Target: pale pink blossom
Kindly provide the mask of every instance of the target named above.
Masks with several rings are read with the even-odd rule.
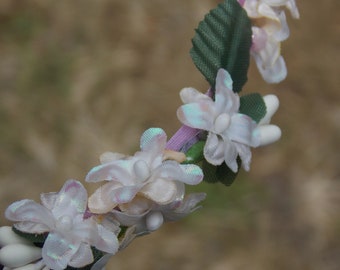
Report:
[[[264,80],[270,83],[277,83],[283,80],[287,75],[287,71],[285,63],[280,51],[281,42],[288,38],[290,33],[288,25],[286,20],[285,9],[289,10],[293,18],[299,18],[299,12],[296,5],[295,0],[239,0],[240,3],[246,11],[252,21],[253,45],[252,43],[251,53],[255,60],[257,66]]]
[[[257,124],[249,116],[239,113],[240,101],[238,94],[232,91],[232,80],[229,73],[225,70],[221,69],[217,72],[216,85],[215,100],[208,96],[201,93],[193,88],[185,88],[180,92],[182,100],[185,104],[180,107],[177,112],[177,116],[182,123],[190,127],[208,131],[208,135],[204,149],[204,156],[207,161],[214,165],[220,165],[224,162],[235,173],[238,169],[236,158],[240,156],[244,169],[249,170],[251,155],[250,146],[255,147],[260,145],[260,139],[256,131]]]
[[[168,155],[165,148],[167,139],[165,132],[159,128],[150,128],[143,133],[140,143],[141,147],[141,151],[137,152],[134,156],[122,158],[114,154],[106,154],[103,160],[104,164],[95,167],[87,174],[86,181],[91,182],[108,181],[104,185],[98,188],[89,200],[89,208],[94,213],[100,214],[109,212],[117,207],[122,211],[133,214],[146,212],[155,203],[161,205],[166,205],[178,199],[182,194],[182,189],[185,184],[195,185],[201,182],[203,178],[202,170],[197,166],[192,164],[182,165],[177,160],[165,159]]]
[[[48,268],[57,270],[64,269],[68,266],[79,268],[88,265],[94,261],[91,245],[101,251],[113,254],[117,252],[119,244],[115,234],[96,222],[94,217],[84,218],[84,215],[87,208],[87,192],[80,182],[73,180],[68,180],[58,193],[46,193],[41,195],[42,205],[30,200],[24,200],[13,203],[7,209],[5,213],[7,219],[17,222],[13,226],[18,230],[26,233],[37,234],[48,234],[42,249],[42,261]]]

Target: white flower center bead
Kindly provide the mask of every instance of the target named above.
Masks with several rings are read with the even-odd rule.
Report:
[[[144,181],[150,177],[150,169],[147,163],[143,160],[138,160],[134,165],[134,171],[138,179],[141,179],[139,180]]]
[[[65,215],[63,216],[62,216],[58,219],[57,224],[57,228],[64,231],[68,231],[72,229],[73,225],[73,222],[72,217],[68,216],[69,215]]]
[[[154,231],[161,227],[162,223],[163,225],[164,220],[163,216],[161,212],[151,212],[151,213],[147,215],[146,220],[146,225],[148,230],[150,231]]]
[[[231,121],[231,117],[226,113],[222,113],[215,119],[214,126],[214,131],[218,134],[220,134],[224,132],[229,126]]]

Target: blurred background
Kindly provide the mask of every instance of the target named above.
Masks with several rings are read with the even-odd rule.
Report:
[[[139,139],[144,130],[150,127],[162,127],[170,137],[181,126],[176,117],[176,111],[181,102],[178,95],[181,88],[191,86],[205,92],[209,85],[194,66],[189,55],[194,30],[204,15],[220,1],[213,0],[129,0],[77,0],[69,1],[33,0],[29,1],[0,0],[0,225],[9,225],[2,213],[11,202],[26,198],[38,201],[40,192],[58,191],[66,180],[71,178],[83,181],[87,172],[99,162],[98,157],[102,152],[111,151],[132,154],[139,148]],[[259,92],[263,94],[276,93],[282,104],[272,121],[284,131],[280,142],[253,151],[253,162],[249,173],[242,172],[231,187],[202,184],[191,191],[207,192],[208,196],[201,209],[182,221],[164,225],[159,231],[136,240],[126,249],[112,258],[107,269],[117,269],[244,270],[282,270],[334,270],[340,269],[340,82],[339,76],[340,20],[338,14],[340,2],[336,0],[297,1],[301,16],[301,20],[291,20],[287,13],[292,36],[281,45],[288,69],[288,79],[277,85],[268,85],[263,81],[252,61],[246,86],[242,93]]]

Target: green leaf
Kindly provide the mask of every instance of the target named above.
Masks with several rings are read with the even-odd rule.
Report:
[[[237,176],[239,171],[235,172],[234,172],[224,163],[218,166],[215,166],[211,164],[206,161],[203,161],[202,170],[203,168],[204,177],[204,181],[208,182],[209,183],[215,183],[220,182],[227,186],[229,186],[233,183]],[[238,167],[240,167],[241,163],[241,159],[238,157],[237,159]]]
[[[256,93],[252,93],[247,95],[240,97],[240,105],[239,112],[243,114],[247,115],[253,119],[254,121],[258,123],[265,115],[267,111],[265,103],[262,96],[260,94]]]
[[[193,46],[190,53],[194,63],[208,81],[212,88],[214,88],[217,73],[220,68],[226,69],[231,75],[233,82],[233,91],[237,92],[241,91],[243,86],[247,80],[247,73],[249,65],[250,53],[250,49],[252,42],[252,37],[251,24],[246,12],[236,0],[225,0],[224,3],[219,4],[215,9],[211,10],[199,24],[192,42]]]
[[[13,226],[12,228],[13,232],[20,236],[20,237],[24,238],[29,241],[38,246],[42,246],[46,239],[48,235],[48,233],[38,234],[30,233],[26,233],[21,231],[17,229]]]
[[[193,145],[186,153],[186,160],[182,163],[187,164],[195,164],[201,162],[204,158],[203,150],[206,142],[204,141],[199,141]]]

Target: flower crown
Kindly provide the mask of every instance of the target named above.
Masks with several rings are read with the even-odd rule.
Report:
[[[271,118],[278,108],[279,102],[275,95],[262,96],[256,93],[239,96],[246,81],[250,57],[254,58],[263,79],[269,83],[277,83],[283,80],[287,74],[285,63],[280,53],[280,42],[289,37],[289,30],[286,22],[285,9],[288,9],[294,18],[298,18],[299,14],[294,0],[226,0],[209,12],[199,24],[192,42],[193,46],[190,53],[195,65],[209,83],[210,89],[204,94],[193,88],[183,88],[179,94],[184,104],[177,109],[177,117],[183,125],[169,140],[162,128],[149,128],[142,135],[140,141],[140,150],[131,156],[109,152],[102,154],[100,158],[100,164],[91,169],[86,176],[85,182],[104,182],[90,197],[80,181],[67,180],[59,192],[45,193],[41,194],[41,204],[27,199],[15,202],[8,207],[5,213],[6,218],[14,222],[13,227],[0,227],[0,263],[7,269],[89,269],[93,270],[102,269],[113,255],[127,246],[136,238],[157,230],[164,222],[179,220],[199,208],[199,203],[206,197],[204,193],[186,194],[185,185],[198,185],[202,180],[212,183],[220,182],[228,186],[233,183],[241,167],[248,171],[251,163],[251,148],[266,145],[277,141],[281,135],[280,127],[270,124]]]

